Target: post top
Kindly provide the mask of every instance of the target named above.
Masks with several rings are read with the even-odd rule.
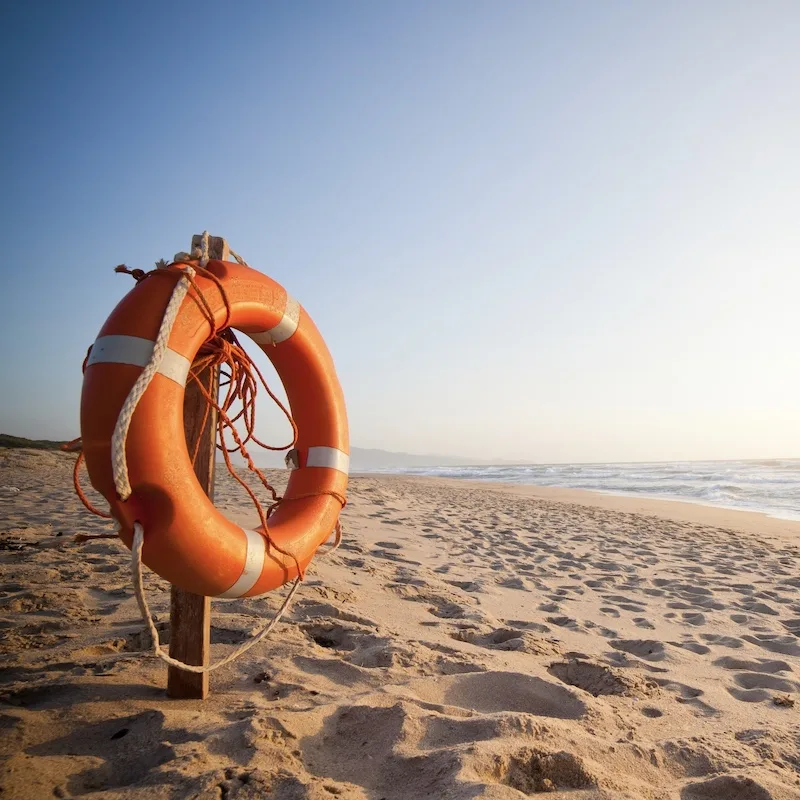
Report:
[[[208,236],[208,250],[209,258],[214,260],[229,261],[231,260],[229,245],[223,237]],[[192,236],[190,253],[194,253],[197,249],[201,249],[205,234],[197,234]]]

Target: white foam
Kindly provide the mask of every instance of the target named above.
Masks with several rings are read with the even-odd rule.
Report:
[[[754,461],[634,463],[628,464],[554,464],[544,465],[436,467],[389,469],[378,471],[406,474],[591,490],[615,494],[678,500],[732,509],[755,511],[786,519],[800,519],[800,460],[777,459]]]

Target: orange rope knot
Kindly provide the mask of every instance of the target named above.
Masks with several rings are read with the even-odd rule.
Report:
[[[135,269],[131,270],[124,264],[120,264],[113,270],[117,273],[122,273],[131,275],[135,279],[137,283],[144,279],[147,275],[144,270],[139,269]]]

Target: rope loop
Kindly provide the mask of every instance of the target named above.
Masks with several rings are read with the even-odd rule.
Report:
[[[157,629],[144,593],[141,558],[144,540],[144,528],[139,522],[135,522],[131,567],[135,593],[142,617],[146,624],[150,634],[154,655],[169,665],[190,672],[200,674],[211,672],[230,663],[266,638],[278,623],[288,608],[301,582],[300,576],[296,579],[281,606],[269,622],[254,636],[216,663],[205,666],[187,664],[168,655],[162,647]]]

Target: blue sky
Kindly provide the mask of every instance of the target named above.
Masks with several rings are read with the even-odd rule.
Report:
[[[5,369],[0,380],[0,432],[63,439],[77,435],[81,360],[105,318],[130,285],[112,266],[144,267],[187,246],[191,234],[205,229],[225,237],[250,263],[284,284],[312,315],[333,353],[347,399],[353,445],[544,462],[800,456],[800,225],[800,6],[795,2],[440,2],[18,3],[5,16],[2,224]],[[275,441],[286,438],[277,418],[265,412],[261,434]]]

